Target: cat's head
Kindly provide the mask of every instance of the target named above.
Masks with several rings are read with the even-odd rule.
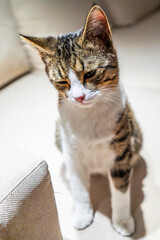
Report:
[[[21,36],[33,44],[38,50],[46,67],[46,71],[51,82],[59,92],[60,99],[67,100],[73,104],[76,104],[80,106],[85,106],[95,101],[100,95],[104,94],[106,89],[112,90],[115,86],[118,86],[118,64],[116,52],[113,46],[111,30],[106,16],[103,10],[99,6],[95,5],[91,9],[88,15],[84,28],[75,33],[70,33],[56,38],[54,37],[41,38],[35,37]]]

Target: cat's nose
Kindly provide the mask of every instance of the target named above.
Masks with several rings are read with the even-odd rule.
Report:
[[[75,97],[75,100],[79,102],[82,102],[85,96],[84,94],[83,96],[77,97]]]

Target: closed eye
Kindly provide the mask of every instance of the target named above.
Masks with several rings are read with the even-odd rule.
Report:
[[[84,80],[92,78],[95,74],[96,72],[96,70],[91,70],[93,71],[90,71],[84,74]]]

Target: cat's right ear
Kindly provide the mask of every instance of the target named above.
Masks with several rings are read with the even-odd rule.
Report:
[[[106,15],[100,6],[96,5],[94,5],[90,10],[86,20],[85,26],[81,37],[81,41],[97,42],[97,41],[102,43],[106,45],[106,44],[110,38],[111,41],[112,37],[111,29],[110,27],[107,16]]]
[[[40,53],[43,52],[44,52],[48,53],[53,54],[53,53],[55,49],[56,39],[53,37],[37,37],[27,36],[20,34],[20,37],[26,40],[34,46],[35,46]]]

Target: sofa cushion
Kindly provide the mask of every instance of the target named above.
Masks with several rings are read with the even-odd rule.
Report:
[[[120,76],[124,84],[125,85],[136,86],[148,88],[153,89],[160,89],[160,85],[159,68],[160,62],[159,58],[160,54],[160,25],[159,27],[160,19],[160,11],[158,11],[146,19],[133,26],[130,28],[116,29],[113,33],[113,37],[116,48],[118,52],[120,67]]]
[[[160,5],[160,0],[116,0],[105,0],[105,3],[112,20],[114,25],[118,26],[122,25],[126,25],[131,24],[138,20],[139,19],[143,18],[146,15],[152,11],[158,6]]]
[[[0,65],[0,88],[4,86],[18,77],[29,71],[30,67],[28,63],[28,61],[22,45],[20,42],[15,23],[10,7],[10,4],[8,0],[0,0],[0,10],[1,8],[0,15]]]
[[[55,0],[29,0],[25,1],[19,0],[10,0],[11,2],[13,12],[15,16],[21,33],[25,35],[40,35],[44,36],[49,34],[50,35],[64,34],[72,31],[76,31],[84,26],[85,20],[87,16],[89,11],[93,4],[93,0],[83,0],[79,1],[67,0],[63,0],[59,1]],[[99,0],[95,2],[100,5],[105,11],[105,5],[103,0]]]

